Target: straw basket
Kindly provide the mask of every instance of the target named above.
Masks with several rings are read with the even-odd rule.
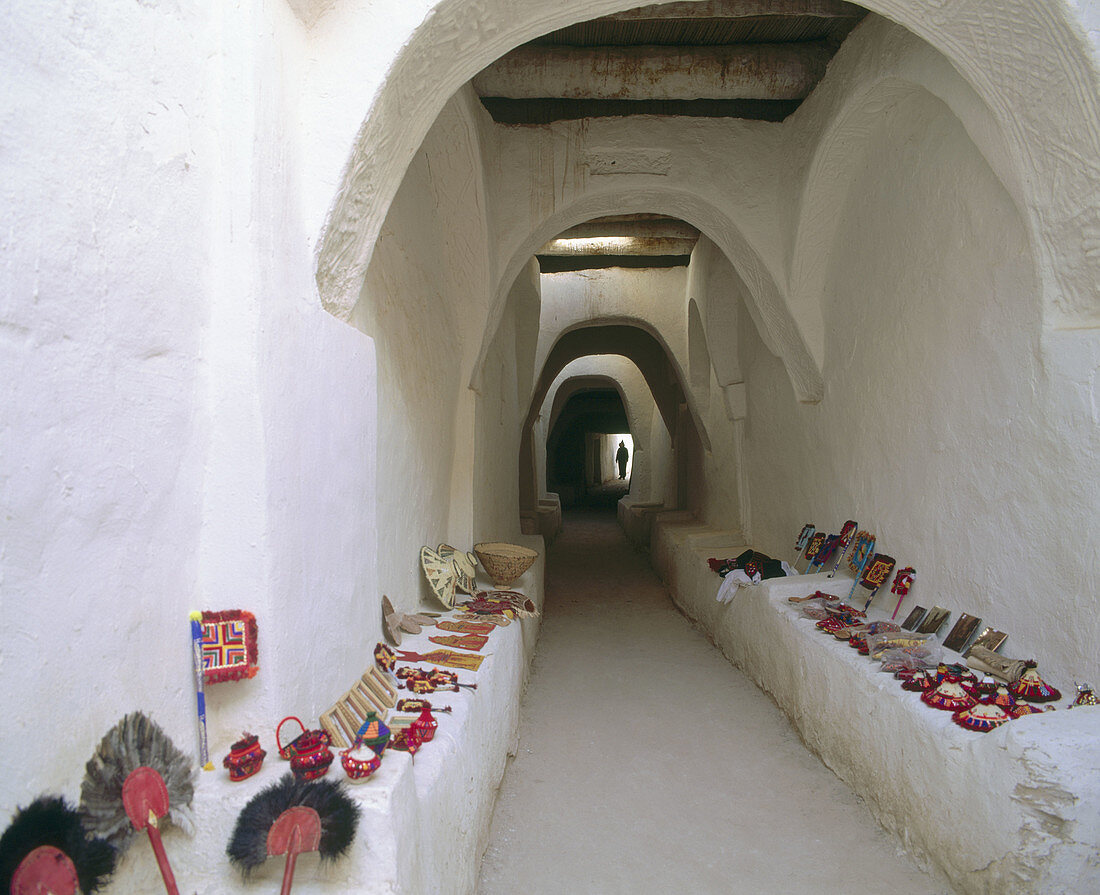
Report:
[[[533,563],[538,556],[538,552],[528,548],[507,543],[489,542],[474,545],[474,551],[496,587],[503,587],[511,584],[523,574]]]

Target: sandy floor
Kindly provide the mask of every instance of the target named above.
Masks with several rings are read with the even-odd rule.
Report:
[[[480,895],[528,893],[879,893],[925,895],[950,891],[943,880],[920,872],[871,817],[859,799],[810,753],[775,705],[678,613],[643,557],[628,548],[611,514],[586,511],[566,519],[566,529],[550,550],[545,618],[522,711],[518,751],[504,777],[481,870]]]

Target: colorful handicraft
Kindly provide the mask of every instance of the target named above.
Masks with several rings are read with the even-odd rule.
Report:
[[[425,662],[436,665],[475,671],[479,669],[485,657],[471,654],[460,653],[447,649],[439,649],[428,653],[422,654],[413,651],[397,650],[397,656],[401,661],[414,662]]]
[[[864,571],[857,583],[870,591],[864,606],[864,612],[866,612],[882,584],[886,581],[895,565],[894,558],[877,552],[872,559],[866,566]]]
[[[257,736],[245,732],[240,739],[232,745],[229,753],[223,759],[223,766],[229,770],[230,781],[240,781],[246,779],[259,771],[267,752],[260,745]]]
[[[436,627],[444,631],[461,634],[478,634],[489,635],[495,630],[496,625],[490,622],[470,621],[460,621],[444,620],[436,623]]]
[[[205,685],[254,677],[258,670],[257,623],[253,613],[240,610],[230,610],[219,612],[202,611],[201,616],[202,640],[202,663]]]
[[[470,613],[478,616],[511,618],[534,617],[538,615],[538,611],[533,602],[520,592],[507,590],[479,591],[472,599],[459,604],[461,608]]]
[[[811,574],[824,566],[832,557],[837,549],[840,539],[839,535],[830,534],[826,537],[821,546],[806,569],[806,574]]]
[[[433,594],[448,608],[454,608],[456,591],[472,593],[475,588],[476,557],[445,544],[439,544],[438,549],[422,546],[420,555],[422,568]]]
[[[836,561],[828,576],[830,578],[834,577],[852,540],[855,535],[858,526],[855,520],[849,520],[844,523],[837,545]]]
[[[480,651],[484,647],[488,641],[488,637],[483,634],[471,634],[457,635],[435,636],[427,638],[432,642],[443,646],[476,651]]]
[[[430,671],[408,667],[398,669],[397,676],[405,682],[403,686],[420,696],[432,693],[438,690],[450,690],[458,693],[460,688],[477,689],[477,684],[460,683],[455,673],[437,669]]]
[[[379,641],[374,649],[373,653],[377,666],[386,672],[393,672],[396,665],[397,657],[393,649]]]
[[[795,546],[796,558],[801,555],[815,531],[815,526],[811,523],[807,523],[803,527],[796,540]]]
[[[922,701],[935,708],[955,712],[970,708],[976,704],[977,700],[962,687],[957,676],[949,675],[933,690],[926,690],[921,697]]]
[[[1011,720],[1011,716],[1003,709],[991,701],[980,701],[974,706],[958,711],[952,715],[952,720],[958,725],[970,730],[981,732],[987,732],[994,729]]]
[[[1091,685],[1086,683],[1082,684],[1076,684],[1077,694],[1073,702],[1069,707],[1070,708],[1085,706],[1097,706],[1100,702],[1094,693]]]
[[[904,599],[908,594],[915,579],[915,570],[912,566],[897,570],[891,589],[891,593],[898,595],[898,602],[890,619],[896,618],[901,605]]]
[[[411,698],[407,698],[397,701],[396,710],[403,712],[422,712],[425,708],[434,713],[452,713],[452,707],[436,705],[426,700]]]
[[[808,561],[807,570],[815,557],[827,538],[826,532],[815,532],[808,541],[804,552],[804,556]]]
[[[848,565],[855,578],[848,596],[849,601],[854,594],[856,585],[861,577],[875,545],[875,538],[871,533],[861,530],[856,534],[848,561]]]
[[[1040,703],[1059,700],[1062,695],[1059,690],[1045,683],[1036,670],[1036,663],[1032,660],[1028,660],[1025,664],[1027,669],[1019,679],[1008,686],[1009,692],[1017,698],[1036,703]]]

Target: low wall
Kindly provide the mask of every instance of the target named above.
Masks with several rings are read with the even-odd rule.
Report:
[[[498,789],[518,728],[520,698],[538,634],[538,617],[496,629],[484,651],[486,658],[478,672],[458,671],[460,681],[476,681],[478,690],[431,694],[432,703],[453,706],[453,714],[435,714],[439,724],[435,738],[411,759],[407,753],[386,751],[380,770],[362,784],[348,785],[338,755],[325,778],[345,781],[345,789],[362,809],[357,835],[348,857],[323,865],[314,852],[297,860],[293,891],[302,895],[425,893],[473,893]],[[232,784],[220,764],[229,744],[212,744],[211,753],[218,770],[198,775],[193,806],[198,828],[192,837],[172,827],[165,828],[164,843],[181,892],[199,895],[277,891],[285,859],[273,856],[245,883],[229,863],[224,851],[241,808],[251,797],[289,771],[289,763],[278,759],[273,722],[270,730],[256,732],[268,753],[261,772],[245,781]],[[164,891],[145,836],[134,841],[104,894]],[[541,538],[523,538],[521,542],[540,550],[538,562],[511,588],[523,591],[541,608],[544,591],[544,554]],[[405,636],[400,648],[424,652],[438,647],[426,638],[439,630],[427,627],[419,636]],[[363,644],[363,671],[372,666],[374,641]],[[479,586],[491,587],[481,571]]]
[[[1100,884],[1100,708],[1080,708],[1024,717],[985,734],[963,730],[952,722],[949,713],[929,708],[866,658],[820,632],[786,599],[820,589],[846,596],[853,579],[822,574],[775,579],[740,591],[729,605],[715,601],[720,579],[705,564],[709,556],[734,556],[746,546],[701,525],[658,518],[653,531],[652,561],[679,607],[705,629],[729,659],[775,699],[810,748],[865,801],[880,823],[898,835],[915,856],[940,868],[963,893],[1095,893]],[[1072,682],[1052,681],[1067,696],[1059,706],[1068,705]],[[871,610],[871,617],[888,617],[888,612]]]

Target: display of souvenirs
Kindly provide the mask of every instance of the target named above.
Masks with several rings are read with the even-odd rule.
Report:
[[[436,615],[432,613],[417,613],[409,614],[395,610],[391,602],[387,596],[383,595],[382,599],[383,621],[383,628],[388,638],[397,645],[401,644],[402,633],[413,634],[419,634],[424,627],[434,625]]]
[[[375,712],[371,711],[367,715],[363,723],[356,733],[355,742],[363,744],[379,756],[384,752],[391,737],[391,730]]]
[[[1009,692],[1018,699],[1023,699],[1029,702],[1040,703],[1059,700],[1062,695],[1058,689],[1046,683],[1039,675],[1036,667],[1037,663],[1032,660],[1028,660],[1024,663],[1027,669],[1019,679],[1008,686]]]
[[[377,666],[386,672],[392,673],[396,667],[397,657],[393,649],[383,643],[379,642],[375,647],[373,653]]]
[[[533,602],[521,592],[505,590],[479,591],[473,599],[460,603],[459,607],[468,613],[489,618],[497,616],[508,618],[537,617],[538,611]]]
[[[831,578],[835,576],[844,557],[856,534],[858,523],[853,520],[847,520],[842,527],[836,547],[836,559],[832,569],[827,576]]]
[[[241,739],[232,745],[230,751],[223,759],[223,765],[229,772],[230,781],[241,781],[247,779],[259,771],[267,752],[261,748],[257,736],[244,732]]]
[[[938,685],[935,689],[929,689],[922,694],[921,699],[928,705],[938,709],[956,712],[975,706],[977,700],[962,687],[958,677],[954,675],[947,675]]]
[[[974,645],[967,652],[967,664],[973,669],[983,674],[988,674],[1006,683],[1011,683],[1018,680],[1029,667],[1025,660],[1010,659],[983,647]]]
[[[410,755],[414,755],[419,749],[422,744],[419,733],[411,727],[396,728],[389,747],[395,750],[408,752]]]
[[[811,561],[806,570],[806,574],[812,574],[824,566],[832,558],[838,547],[840,539],[840,535],[829,534],[813,556]]]
[[[864,612],[868,609],[882,584],[887,580],[895,565],[895,558],[877,552],[866,566],[864,571],[858,580],[857,584],[870,591],[864,606]]]
[[[477,671],[480,667],[485,657],[468,653],[459,653],[449,649],[439,649],[423,654],[413,651],[397,650],[397,658],[402,661],[411,662],[423,662],[441,666]]]
[[[927,614],[921,623],[916,629],[918,633],[931,634],[937,634],[950,615],[950,611],[940,606],[934,606]]]
[[[987,732],[994,729],[1011,720],[1011,716],[1003,709],[990,700],[988,701],[980,701],[976,704],[953,714],[952,719],[955,723],[969,730],[981,732]]]
[[[442,604],[449,609],[455,607],[456,591],[471,593],[474,589],[474,574],[476,570],[476,558],[445,544],[440,544],[437,550],[427,546],[422,547],[420,553],[421,565],[431,591]]]
[[[422,712],[425,708],[434,713],[452,713],[452,706],[443,706],[434,704],[426,700],[413,698],[406,698],[398,701],[396,705],[397,710],[403,712]]]
[[[483,634],[469,633],[461,635],[454,635],[432,636],[428,638],[430,642],[447,647],[476,651],[480,651],[488,641],[488,636]]]
[[[875,536],[868,531],[862,530],[856,534],[848,561],[848,568],[854,576],[857,582],[862,575],[875,546]],[[854,581],[852,590],[848,595],[850,600],[856,586]]]
[[[420,715],[412,723],[409,727],[416,731],[420,739],[421,743],[427,743],[433,740],[439,723],[434,719],[430,706],[426,705],[422,709]]]
[[[944,640],[944,646],[948,649],[961,653],[980,624],[981,620],[964,612],[956,622]]]
[[[909,566],[897,571],[891,589],[891,593],[898,596],[898,600],[893,613],[890,619],[895,619],[902,603],[909,592],[915,580],[916,571],[913,567]]]
[[[978,636],[964,654],[968,660],[977,646],[994,653],[1004,643],[1007,638],[1007,634],[995,630],[991,627],[986,627]]]
[[[504,542],[482,542],[474,545],[474,552],[495,586],[499,588],[508,586],[521,577],[539,556],[538,552],[527,547]]]
[[[460,683],[455,673],[436,668],[430,671],[414,668],[403,667],[398,669],[397,676],[404,681],[403,686],[415,693],[422,695],[430,694],[438,690],[449,690],[457,692],[460,688],[477,689],[477,684]]]
[[[1028,715],[1044,713],[1048,711],[1054,711],[1056,707],[1052,706],[1041,707],[1024,701],[1016,704],[1009,712],[1014,719],[1017,719]]]
[[[901,624],[901,626],[904,630],[911,631],[915,630],[928,611],[925,607],[919,606],[915,606]]]
[[[828,536],[826,532],[815,532],[808,541],[804,553],[804,557],[812,564],[813,559],[821,548]]]
[[[1084,683],[1082,684],[1076,684],[1077,694],[1069,708],[1073,708],[1083,706],[1097,706],[1100,702],[1094,693],[1091,685]]]
[[[436,627],[440,630],[453,633],[464,634],[478,634],[489,635],[495,630],[497,626],[491,622],[483,621],[463,621],[443,620],[436,623]]]
[[[381,766],[381,758],[377,753],[361,741],[357,741],[353,746],[340,752],[341,762],[349,781],[353,783],[360,783],[368,779]]]
[[[923,692],[935,689],[936,684],[934,672],[926,670],[914,674],[906,679],[903,680],[901,685],[903,690],[914,692]]]
[[[808,523],[803,526],[796,540],[795,544],[796,562],[798,557],[801,556],[803,552],[808,545],[810,540],[816,531],[815,527],[812,523]]]

